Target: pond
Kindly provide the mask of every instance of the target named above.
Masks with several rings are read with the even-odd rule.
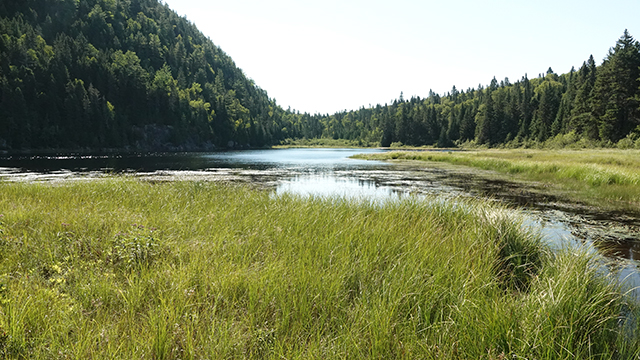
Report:
[[[350,159],[353,154],[385,151],[377,149],[272,149],[266,150],[223,151],[206,153],[100,154],[29,155],[0,157],[0,179],[12,181],[68,181],[89,180],[116,173],[157,181],[184,179],[219,181],[246,182],[273,189],[274,194],[292,193],[301,195],[354,197],[367,200],[382,201],[409,196],[434,195],[452,197],[481,197],[522,209],[529,225],[540,229],[552,246],[584,246],[601,254],[606,258],[618,260],[610,268],[617,276],[628,279],[629,285],[640,286],[640,242],[638,238],[640,219],[634,214],[602,212],[565,201],[547,194],[535,184],[510,181],[489,172],[440,164],[416,163],[399,165],[391,163]]]

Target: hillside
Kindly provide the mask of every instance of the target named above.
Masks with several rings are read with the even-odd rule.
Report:
[[[230,140],[240,144],[262,145],[275,143],[284,137],[282,120],[284,111],[236,67],[232,59],[206,37],[192,24],[156,0],[26,0],[0,3],[0,149],[66,148],[75,149],[123,148],[142,149],[193,149],[226,146]]]

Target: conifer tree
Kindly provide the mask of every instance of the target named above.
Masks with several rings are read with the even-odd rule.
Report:
[[[640,44],[625,30],[622,36],[611,50],[597,74],[592,94],[593,112],[598,124],[598,134],[601,139],[607,141],[618,141],[636,127],[640,122],[637,96],[640,83]]]
[[[533,90],[531,83],[528,78],[526,73],[522,81],[522,95],[519,107],[520,112],[518,137],[523,140],[528,138],[530,129],[531,120],[533,116],[532,106]]]
[[[592,91],[595,84],[597,69],[593,56],[591,55],[587,62],[583,63],[582,67],[579,69],[576,81],[576,93],[567,129],[569,131],[574,131],[578,134],[584,135],[588,138],[595,139],[598,137],[597,130],[597,125],[594,117],[592,113]]]
[[[483,104],[481,104],[476,115],[476,140],[478,144],[485,144],[492,145],[492,136],[496,129],[494,125],[495,121],[494,101],[492,95],[492,87],[488,87],[486,90],[485,100]]]
[[[460,134],[459,139],[462,141],[469,141],[474,139],[475,135],[475,129],[476,125],[474,117],[475,112],[471,103],[473,101],[469,101],[461,104],[460,117]]]
[[[536,140],[542,142],[549,138],[551,134],[551,127],[556,117],[560,103],[562,91],[563,87],[561,83],[557,81],[558,77],[553,73],[548,73],[544,79],[535,90],[535,97],[538,105],[531,123],[531,136]]]
[[[572,67],[568,75],[560,78],[563,79],[567,78],[565,88],[556,117],[552,125],[551,130],[552,136],[566,132],[567,125],[572,109],[576,94],[575,80],[576,76],[575,68]]]

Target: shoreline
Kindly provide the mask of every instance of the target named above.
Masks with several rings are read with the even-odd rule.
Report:
[[[587,150],[524,150],[469,150],[462,152],[421,152],[397,150],[382,153],[357,155],[353,158],[372,160],[384,160],[396,162],[411,161],[422,163],[446,163],[456,166],[463,166],[477,169],[493,171],[500,176],[525,181],[532,181],[542,184],[552,195],[560,195],[579,203],[610,211],[623,210],[640,214],[640,150],[617,150],[609,149]]]

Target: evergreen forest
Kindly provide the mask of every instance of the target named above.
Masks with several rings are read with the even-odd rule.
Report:
[[[24,0],[0,2],[0,150],[58,149],[203,150],[224,147],[259,147],[275,145],[298,139],[340,139],[363,145],[387,146],[398,145],[450,147],[465,144],[494,147],[557,144],[564,145],[640,147],[640,44],[626,30],[598,66],[592,55],[580,67],[565,74],[557,74],[551,69],[531,79],[526,75],[517,81],[491,79],[489,85],[463,90],[454,87],[446,94],[429,93],[427,97],[399,98],[388,104],[331,114],[310,114],[282,108],[236,66],[232,59],[188,21],[157,0]]]

